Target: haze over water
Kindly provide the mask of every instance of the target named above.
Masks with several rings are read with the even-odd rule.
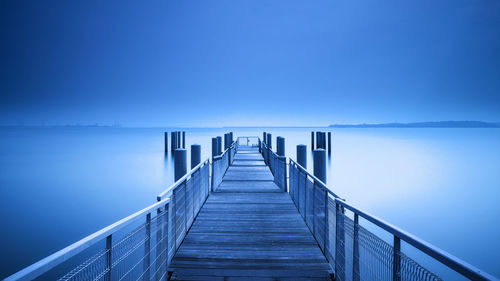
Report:
[[[173,182],[173,168],[171,154],[165,155],[163,151],[163,129],[115,128],[67,128],[2,128],[0,132],[0,179],[1,193],[0,200],[2,233],[0,261],[3,265],[0,277],[4,277],[68,245],[89,234],[154,202],[156,195]],[[333,150],[328,163],[328,186],[349,202],[495,275],[500,277],[500,228],[497,223],[500,219],[500,207],[497,203],[500,199],[500,176],[497,169],[500,165],[500,129],[333,129]],[[209,158],[211,137],[233,130],[236,136],[249,135],[261,136],[263,130],[272,133],[274,148],[276,135],[286,138],[286,155],[295,159],[295,144],[306,144],[310,149],[310,131],[329,128],[228,128],[224,129],[186,129],[186,147],[193,143],[202,144],[202,159]],[[308,169],[312,171],[311,154],[308,150]]]

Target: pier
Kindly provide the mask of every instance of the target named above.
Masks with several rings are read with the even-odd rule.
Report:
[[[459,277],[474,280],[497,280],[496,278],[426,242],[358,208],[336,194],[327,184],[323,165],[325,160],[325,134],[318,134],[322,146],[314,151],[314,174],[306,171],[306,145],[296,148],[300,157],[297,162],[284,156],[284,138],[277,137],[276,152],[271,149],[271,133],[264,133],[262,141],[259,137],[238,137],[234,142],[232,132],[224,137],[225,150],[221,151],[221,137],[212,138],[212,157],[199,163],[186,172],[186,150],[181,148],[175,150],[181,173],[176,170],[176,182],[156,197],[155,203],[117,222],[106,227],[10,276],[5,280],[30,280],[38,278],[52,280],[311,280],[443,280],[441,275],[433,269],[441,267]],[[422,263],[410,256],[416,252],[428,262]],[[176,146],[181,143],[176,132]],[[199,146],[191,146],[198,153]]]
[[[259,151],[258,147],[245,147],[238,149],[220,184],[208,198],[186,237],[174,256],[169,269],[172,273],[171,280],[223,280],[256,279],[269,280],[330,280],[330,266],[292,201],[290,196],[282,191],[274,182],[274,177]]]

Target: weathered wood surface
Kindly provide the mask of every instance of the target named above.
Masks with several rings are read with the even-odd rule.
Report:
[[[172,280],[329,280],[329,265],[309,230],[292,202],[288,193],[284,193],[274,184],[272,175],[257,151],[246,150],[245,153],[238,152],[232,165],[228,170],[217,192],[211,194],[203,207],[186,237],[173,259],[169,270],[173,271]],[[244,166],[240,162],[247,162]]]

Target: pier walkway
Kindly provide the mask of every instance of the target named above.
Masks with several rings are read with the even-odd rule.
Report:
[[[239,280],[243,279],[256,280],[329,280],[329,264],[288,194],[284,192],[273,182],[274,178],[257,147],[241,147],[236,154],[218,189],[209,196],[173,259],[169,269],[172,273],[171,280]]]

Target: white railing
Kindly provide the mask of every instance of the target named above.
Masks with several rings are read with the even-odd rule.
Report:
[[[336,280],[442,280],[438,275],[411,258],[402,249],[400,242],[404,242],[429,258],[472,280],[497,280],[496,278],[486,273],[442,250],[382,220],[347,203],[333,192],[322,182],[297,163],[290,159],[289,172],[289,185],[290,195],[297,208],[323,252],[334,269]],[[374,225],[393,238],[388,242],[370,230]],[[360,219],[367,225],[361,226]]]
[[[37,278],[48,280],[138,280],[166,280],[170,262],[183,239],[209,194],[210,180],[209,159],[196,166],[196,167],[157,196],[157,202],[113,224],[102,229],[6,278],[5,280],[31,280]]]
[[[274,182],[283,192],[287,192],[287,165],[285,156],[280,156],[267,147],[266,143],[261,142],[261,149],[260,149],[265,161],[268,165],[274,177]]]
[[[226,172],[233,160],[236,153],[237,147],[237,142],[233,142],[221,155],[212,157],[212,191],[216,191],[218,187],[221,183],[224,176]]]

